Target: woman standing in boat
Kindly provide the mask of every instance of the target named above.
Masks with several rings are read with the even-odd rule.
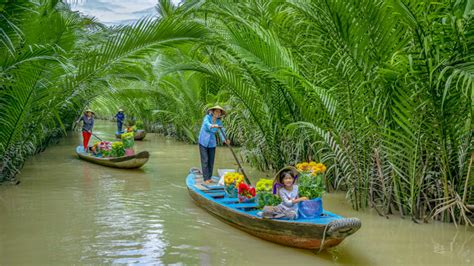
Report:
[[[92,134],[92,130],[94,125],[94,113],[91,109],[87,109],[84,114],[76,123],[83,122],[82,130],[83,142],[84,151],[88,153],[88,143]]]
[[[225,139],[225,133],[221,119],[226,113],[222,107],[218,106],[215,106],[208,109],[206,116],[204,117],[200,132],[199,139],[199,146],[201,162],[202,169],[204,182],[208,184],[212,182],[211,177],[212,177],[214,161],[215,157],[215,151],[217,143],[215,134],[218,133],[222,141],[223,142],[229,145],[230,141]]]
[[[125,117],[123,109],[120,108],[118,111],[118,112],[115,116],[115,117],[117,120],[117,127],[118,133],[122,133],[123,122],[124,122]]]

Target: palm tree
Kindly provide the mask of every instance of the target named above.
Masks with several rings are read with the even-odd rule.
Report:
[[[242,143],[244,156],[262,169],[275,168],[301,160],[317,158],[332,165],[330,179],[334,187],[346,189],[356,209],[371,205],[384,216],[394,211],[419,219],[435,216],[440,219],[469,223],[467,206],[473,203],[470,173],[472,157],[472,107],[473,67],[472,8],[468,1],[434,3],[426,1],[240,1],[230,6],[219,1],[207,1],[188,16],[201,17],[210,31],[208,38],[193,48],[196,54],[191,60],[169,68],[173,71],[198,71],[229,94],[228,103],[233,106],[231,127]]]
[[[0,53],[2,57],[0,100],[1,123],[7,125],[0,129],[1,179],[14,177],[26,157],[42,148],[72,122],[83,107],[90,103],[111,114],[118,106],[127,106],[150,125],[161,125],[163,132],[191,142],[196,141],[202,113],[208,103],[219,102],[228,106],[231,114],[226,118],[231,138],[242,146],[241,153],[246,160],[262,170],[275,169],[304,160],[318,159],[329,165],[328,182],[331,188],[346,190],[354,208],[374,207],[383,216],[396,212],[418,221],[431,218],[473,225],[470,217],[474,204],[472,105],[474,66],[473,7],[468,0],[451,1],[405,0],[256,0],[235,1],[230,5],[217,0],[187,1],[177,7],[167,0],[158,1],[158,18],[146,18],[131,26],[107,28],[90,19],[79,16],[57,1],[44,1],[36,5],[26,1],[15,4],[8,2],[0,7]],[[39,35],[45,25],[53,25],[46,35]]]
[[[0,114],[2,112],[0,134],[0,180],[11,179],[16,175],[28,156],[43,149],[54,137],[63,134],[67,124],[73,123],[85,105],[89,103],[111,79],[123,71],[134,61],[159,48],[174,45],[179,45],[200,38],[206,34],[206,30],[201,24],[179,20],[175,18],[146,18],[131,26],[124,26],[108,29],[96,24],[93,20],[81,17],[78,13],[73,12],[62,2],[51,0],[43,0],[38,2],[22,1],[8,1],[2,4],[0,11],[1,26],[0,37],[1,41],[0,52],[2,56],[0,78]]]

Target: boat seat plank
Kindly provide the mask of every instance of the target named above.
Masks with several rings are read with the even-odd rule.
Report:
[[[237,198],[223,198],[216,201],[218,201],[218,202],[226,204],[233,203],[238,203],[239,201],[239,199]]]
[[[225,196],[225,192],[210,192],[206,194],[208,195],[215,198],[219,197],[223,197]]]
[[[220,192],[218,193],[226,192],[222,189],[210,189],[202,191],[208,194],[211,193],[216,193]]]
[[[202,191],[207,191],[210,190],[206,187],[205,187],[201,184],[194,184],[194,187]]]
[[[254,208],[258,207],[258,204],[254,203],[237,203],[233,204],[228,204],[226,205],[232,208]]]
[[[225,191],[221,189],[209,189],[202,192],[205,192],[206,194],[215,193],[225,193]]]
[[[224,186],[216,185],[209,185],[203,184],[203,186],[207,187],[209,189],[224,189]]]

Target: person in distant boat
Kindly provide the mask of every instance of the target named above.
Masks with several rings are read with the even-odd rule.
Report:
[[[123,109],[119,109],[117,115],[116,113],[115,117],[117,120],[117,128],[119,133],[123,132],[122,131],[123,123],[125,119],[125,117]]]
[[[84,112],[84,115],[75,123],[83,122],[82,129],[83,143],[84,151],[88,153],[88,145],[90,138],[92,134],[92,130],[94,125],[94,113],[92,110],[88,109]]]
[[[282,201],[279,205],[275,206],[265,206],[262,212],[257,213],[259,216],[263,216],[265,218],[284,218],[293,220],[298,218],[298,202],[309,200],[305,197],[299,197],[298,192],[298,185],[295,184],[297,178],[298,172],[294,167],[289,166],[280,170],[275,176],[274,182],[273,193],[278,195]]]
[[[212,182],[211,176],[212,177],[215,154],[216,145],[217,145],[216,133],[218,133],[222,142],[223,142],[229,145],[230,141],[225,139],[225,133],[221,119],[226,113],[222,107],[218,106],[215,106],[208,109],[206,114],[203,120],[199,136],[199,147],[202,170],[204,182],[208,184]]]

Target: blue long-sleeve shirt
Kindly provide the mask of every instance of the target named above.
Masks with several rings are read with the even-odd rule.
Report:
[[[120,112],[119,112],[114,116],[117,118],[117,122],[122,123],[123,123],[125,117],[124,113]]]
[[[217,131],[223,143],[225,140],[224,136],[221,131],[216,128],[211,128],[212,123],[213,124],[212,120],[212,116],[211,114],[207,114],[204,118],[202,124],[199,137],[199,144],[203,146],[203,147],[212,148],[216,147],[217,143],[216,136],[215,138],[215,134]],[[225,133],[225,131],[223,127],[222,128],[223,125],[220,118],[217,118],[215,124],[216,124],[220,126],[222,131]]]
[[[92,115],[90,118],[85,115],[83,115],[78,121],[78,122],[83,121],[82,131],[92,131],[94,124],[94,119]]]

